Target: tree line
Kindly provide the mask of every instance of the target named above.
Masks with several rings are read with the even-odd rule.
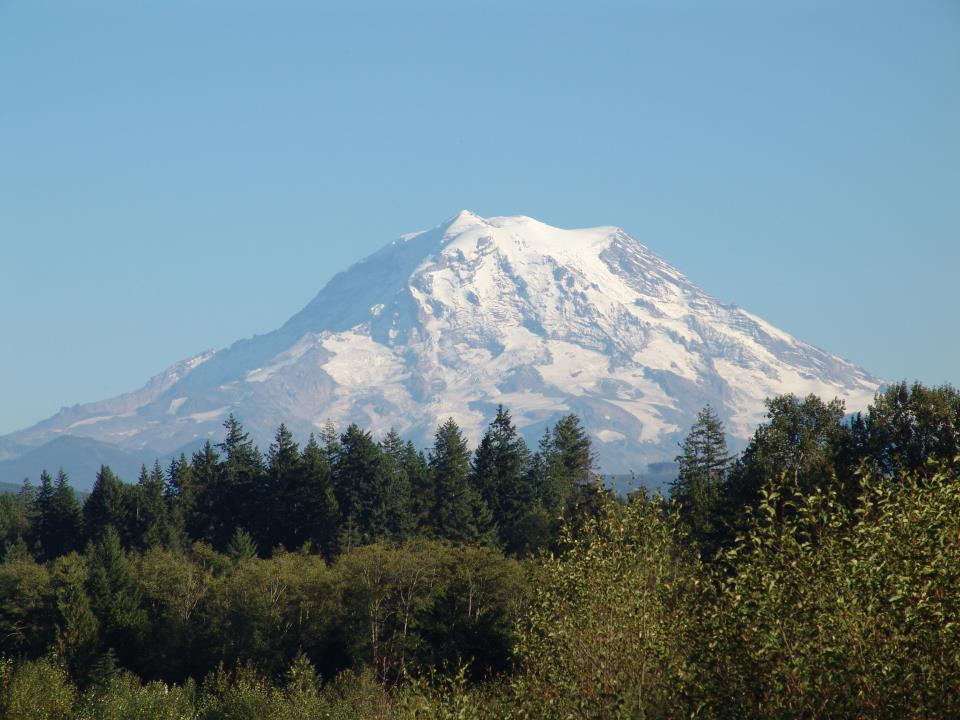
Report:
[[[563,418],[531,453],[502,409],[472,453],[453,422],[442,425],[428,453],[351,428],[339,434],[326,431],[299,449],[282,427],[264,456],[231,418],[224,442],[143,474],[136,485],[108,482],[79,506],[62,477],[3,500],[3,561],[0,565],[0,680],[0,715],[11,718],[490,718],[649,717],[653,718],[956,717],[960,710],[960,398],[954,388],[902,384],[887,388],[864,413],[847,416],[841,403],[787,395],[768,400],[768,414],[741,454],[729,453],[719,416],[705,407],[680,448],[678,473],[667,498],[641,490],[619,498],[592,478],[590,442],[576,418]],[[221,492],[248,492],[246,503],[231,503]],[[80,536],[54,530],[69,516]]]
[[[576,415],[567,415],[546,431],[536,451],[531,452],[513,423],[509,411],[501,406],[473,453],[457,423],[452,418],[438,426],[433,446],[426,454],[391,430],[380,442],[354,423],[338,434],[331,424],[301,448],[285,425],[281,425],[265,455],[256,447],[238,419],[231,415],[225,422],[225,439],[216,445],[208,441],[189,458],[182,454],[165,469],[157,462],[151,470],[143,467],[136,484],[125,483],[104,465],[82,506],[62,469],[55,479],[44,469],[36,489],[28,481],[18,494],[0,496],[0,554],[17,547],[44,562],[100,541],[111,528],[124,548],[143,550],[153,547],[186,548],[198,540],[223,553],[241,544],[266,558],[275,548],[298,549],[305,546],[331,560],[341,553],[378,540],[400,542],[416,536],[495,547],[521,557],[549,545],[559,526],[559,519],[587,501],[593,492],[591,443]]]

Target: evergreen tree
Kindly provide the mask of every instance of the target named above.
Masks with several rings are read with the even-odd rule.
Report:
[[[507,410],[501,405],[474,454],[472,466],[471,481],[490,511],[499,531],[500,542],[509,552],[518,552],[529,544],[524,532],[527,515],[534,509],[535,490],[529,468],[530,454],[525,442],[516,429]]]
[[[122,532],[121,540],[125,540],[129,527],[129,496],[127,487],[111,470],[108,466],[102,466],[98,473],[91,492],[83,506],[83,523],[87,539],[94,542],[99,541],[108,527],[112,527],[118,535]]]
[[[297,487],[301,481],[302,467],[300,449],[286,425],[281,423],[276,433],[274,441],[268,449],[265,495],[261,507],[261,523],[258,529],[258,534],[262,542],[268,547],[280,545],[290,547],[299,542],[294,524],[289,522],[291,508],[297,496]]]
[[[186,529],[189,537],[214,543],[223,524],[223,509],[218,506],[221,482],[221,471],[220,456],[211,442],[207,440],[199,451],[193,452],[188,479],[183,476],[187,473],[181,465],[178,480],[182,483],[183,503]]]
[[[56,627],[56,637],[55,646],[57,655],[65,660],[68,667],[75,677],[84,676],[94,655],[98,626],[97,620],[92,610],[86,588],[88,581],[87,565],[84,556],[72,554],[57,559],[53,566],[51,574],[53,597],[53,621]]]
[[[309,541],[321,550],[328,559],[335,553],[339,529],[339,508],[334,490],[331,465],[326,454],[312,434],[302,452],[299,481],[292,489],[289,508],[291,531],[293,538],[292,545],[298,547]]]
[[[0,558],[6,558],[11,549],[24,544],[24,538],[29,534],[31,525],[30,518],[32,511],[32,494],[26,497],[22,491],[15,493],[0,493]]]
[[[252,559],[257,557],[258,553],[258,549],[255,541],[251,535],[243,529],[238,527],[235,530],[228,544],[226,551],[227,555],[232,559],[236,561],[243,561]]]
[[[432,504],[429,515],[429,528],[436,536],[458,542],[468,542],[489,541],[493,536],[492,517],[489,509],[469,481],[470,467],[470,455],[465,438],[456,422],[451,417],[436,430],[434,445],[429,458]]]
[[[414,529],[421,529],[427,527],[432,501],[430,474],[429,467],[426,455],[415,447],[412,441],[407,440],[403,454],[403,465],[409,482],[411,497],[410,510]]]
[[[164,474],[158,460],[149,474],[143,465],[138,480],[131,493],[131,543],[140,548],[170,545],[170,538],[167,515],[167,505],[164,495],[166,483]]]
[[[35,556],[42,560],[50,559],[49,538],[53,524],[54,487],[52,478],[45,468],[41,471],[39,487],[33,495],[30,532],[28,545]]]
[[[193,476],[193,469],[185,454],[181,453],[180,457],[172,459],[167,469],[164,496],[166,500],[169,530],[172,544],[175,546],[186,547],[189,543],[188,519],[193,518],[196,508],[196,488]]]
[[[103,648],[111,648],[124,660],[127,667],[132,667],[132,661],[137,655],[139,641],[143,634],[147,618],[141,603],[141,596],[132,567],[122,548],[119,536],[113,526],[107,525],[102,530],[97,541],[91,544],[88,551],[88,562],[89,572],[88,587],[91,605],[101,627],[101,640]]]
[[[334,486],[338,504],[342,515],[342,522],[340,543],[342,549],[347,550],[359,544],[372,542],[390,534],[398,510],[390,504],[397,499],[391,485],[393,481],[379,445],[373,441],[372,436],[355,424],[351,424],[340,438],[340,445],[334,472]]]
[[[78,549],[80,545],[82,530],[82,513],[80,504],[65,472],[60,468],[55,481],[52,501],[50,530],[43,543],[49,558],[58,557]]]
[[[214,492],[215,506],[212,541],[216,547],[225,548],[236,526],[248,529],[258,527],[261,523],[261,505],[265,497],[265,470],[262,456],[237,418],[231,414],[224,423],[226,434],[224,441],[217,446],[223,457]]]
[[[723,424],[711,406],[707,405],[697,414],[696,419],[682,446],[682,453],[676,457],[679,472],[676,479],[671,485],[671,497],[679,503],[682,517],[690,528],[693,538],[704,546],[714,537],[716,517],[720,495],[732,457],[728,452]]]
[[[392,428],[380,444],[381,456],[381,472],[383,476],[383,487],[384,527],[386,536],[394,540],[404,540],[414,531],[416,521],[412,506],[411,485],[408,469],[410,462],[409,449],[397,432]]]
[[[539,444],[537,455],[531,463],[529,471],[531,484],[548,516],[555,519],[563,515],[595,514],[599,508],[598,502],[603,490],[594,474],[594,454],[589,437],[576,414],[569,414],[560,418],[554,426],[546,431]],[[560,529],[554,521],[554,530]]]

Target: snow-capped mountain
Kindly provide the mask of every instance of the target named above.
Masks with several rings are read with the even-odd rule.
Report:
[[[606,472],[642,471],[647,463],[672,459],[696,412],[709,402],[720,412],[733,438],[747,439],[764,416],[763,398],[785,392],[845,398],[849,410],[866,407],[880,382],[848,362],[802,342],[738,307],[722,304],[693,285],[681,273],[617,227],[561,230],[528,217],[483,218],[466,211],[432,230],[405,235],[333,278],[305,308],[275,331],[185,360],[149,381],[141,390],[109,400],[67,408],[33,427],[8,436],[11,445],[33,448],[68,434],[117,445],[126,451],[168,453],[205,437],[220,438],[227,413],[235,413],[264,448],[281,420],[302,438],[331,420],[340,427],[353,421],[381,436],[391,428],[427,447],[438,423],[452,415],[474,441],[502,402],[532,443],[563,413],[577,412],[594,438],[601,464]]]

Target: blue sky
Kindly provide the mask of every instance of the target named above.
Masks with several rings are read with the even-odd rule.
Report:
[[[886,378],[960,383],[960,4],[956,0],[752,2],[391,2],[93,1],[0,0],[0,433],[14,431],[67,406],[132,390],[163,368],[191,354],[274,328],[310,300],[332,274],[404,232],[435,225],[464,207],[484,215],[527,214],[559,226],[621,225],[711,293]]]

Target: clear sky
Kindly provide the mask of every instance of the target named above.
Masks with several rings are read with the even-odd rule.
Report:
[[[19,429],[74,403],[97,400],[139,387],[148,377],[186,356],[275,328],[312,298],[332,274],[405,232],[436,225],[464,207],[483,215],[527,214],[562,227],[619,224],[706,290],[885,378],[960,383],[960,1],[949,0],[629,2],[333,2],[137,0],[0,0],[0,434]]]

